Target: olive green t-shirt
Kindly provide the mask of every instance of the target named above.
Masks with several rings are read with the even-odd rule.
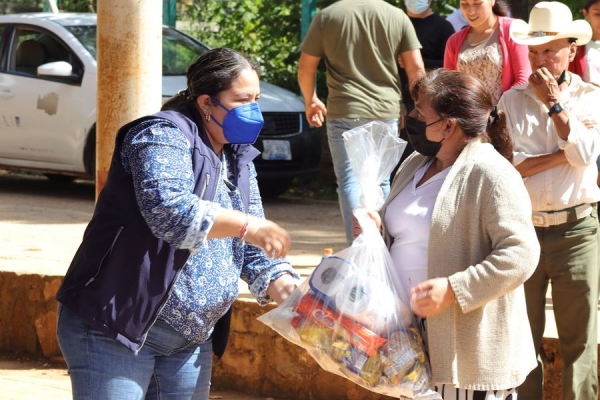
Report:
[[[315,16],[301,45],[301,51],[312,56],[324,58],[326,64],[328,93],[327,106],[327,115],[328,119],[351,118],[388,119],[400,117],[401,94],[397,60],[401,52],[421,48],[412,24],[406,14],[400,9],[389,4],[382,0],[340,0],[323,9]]]

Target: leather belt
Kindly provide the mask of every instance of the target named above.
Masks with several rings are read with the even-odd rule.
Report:
[[[575,222],[587,216],[591,215],[593,208],[597,205],[587,204],[583,204],[558,211],[548,212],[534,211],[532,214],[532,220],[535,227],[546,227],[560,225],[566,223]]]

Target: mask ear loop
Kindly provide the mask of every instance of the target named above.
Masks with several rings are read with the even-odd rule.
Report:
[[[227,108],[222,104],[215,98],[211,96],[211,100],[213,101],[219,106],[225,110],[226,110],[228,114],[229,112],[232,110]],[[223,128],[223,125],[216,120],[213,121],[220,127]],[[209,117],[210,119],[210,114]],[[208,121],[211,119],[207,120]]]

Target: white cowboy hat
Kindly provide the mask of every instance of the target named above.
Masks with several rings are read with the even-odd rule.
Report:
[[[573,20],[571,11],[568,6],[560,2],[555,1],[549,2],[543,1],[536,4],[530,12],[529,24],[522,20],[516,20],[511,24],[510,31],[510,36],[512,40],[518,44],[529,45],[539,45],[547,43],[554,40],[566,38],[573,38],[577,40],[577,45],[583,45],[590,41],[592,34],[592,29],[588,22],[584,20]]]

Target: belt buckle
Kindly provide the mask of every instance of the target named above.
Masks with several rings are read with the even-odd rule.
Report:
[[[532,221],[535,227],[548,227],[549,225],[545,215],[541,214],[533,214],[532,217]]]

